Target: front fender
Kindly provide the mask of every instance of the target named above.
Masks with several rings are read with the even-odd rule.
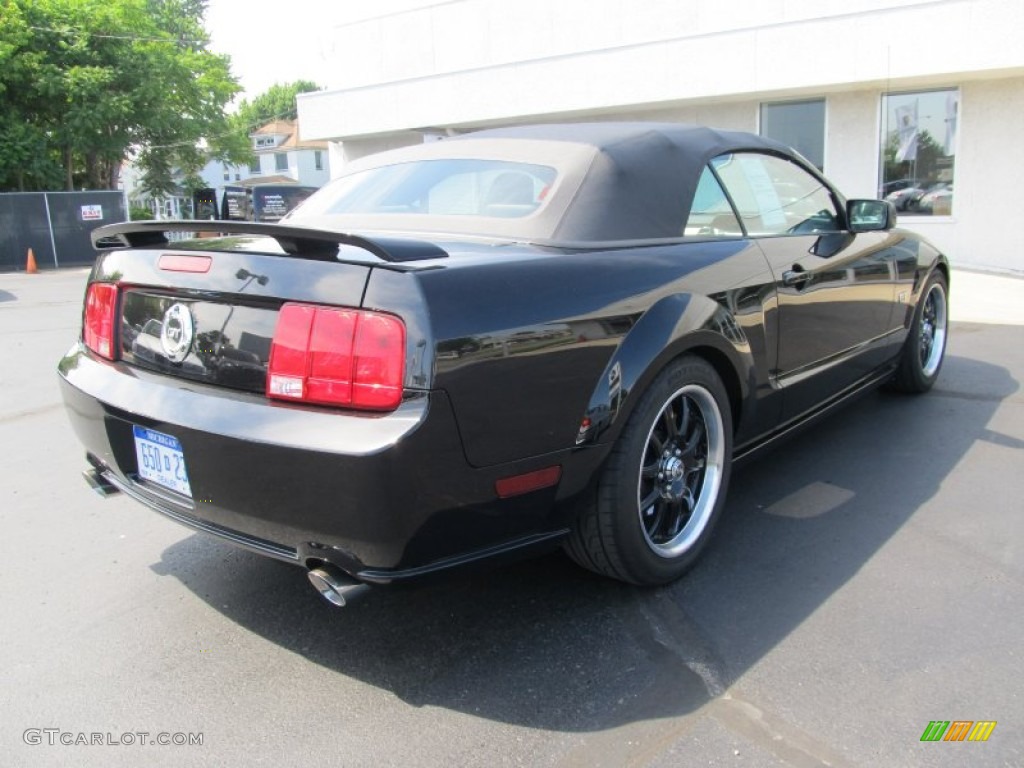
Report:
[[[722,304],[708,297],[692,294],[675,294],[661,299],[644,314],[624,338],[612,356],[598,381],[583,418],[576,445],[614,443],[642,394],[661,370],[672,360],[689,352],[703,356],[715,366],[729,393],[735,424],[743,418],[742,405],[752,400],[748,395],[755,379],[753,354],[745,333],[734,317]]]
[[[925,238],[904,230],[896,230],[903,236],[902,255],[896,259],[898,300],[894,310],[893,326],[908,332],[912,324],[915,311],[925,285],[936,270],[942,271],[947,281],[947,286],[950,282],[950,266],[947,257]]]

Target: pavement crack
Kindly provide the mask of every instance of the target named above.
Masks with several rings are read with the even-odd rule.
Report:
[[[0,415],[0,424],[6,424],[20,420],[50,413],[62,409],[63,403],[52,403],[47,405],[8,414],[4,414]]]
[[[719,672],[720,665],[707,642],[692,621],[675,602],[667,590],[660,590],[649,597],[645,594],[638,597],[638,609],[652,630],[654,640],[675,654],[683,664],[701,679],[710,697],[714,698],[723,694],[726,689]]]
[[[968,392],[942,388],[935,388],[932,392],[933,396],[975,402],[1024,404],[1024,398],[1014,393],[1004,395]]]
[[[727,692],[709,704],[709,714],[729,730],[775,755],[788,765],[798,768],[853,768],[853,764],[832,748],[798,728],[747,701],[733,696],[731,692]]]

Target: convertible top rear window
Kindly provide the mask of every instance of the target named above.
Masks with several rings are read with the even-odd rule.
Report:
[[[557,176],[555,168],[543,165],[488,159],[438,159],[393,164],[354,173],[336,180],[308,202],[293,218],[339,214],[408,214],[428,216],[465,216],[515,218],[528,216],[541,207]]]
[[[344,174],[289,214],[287,224],[347,232],[381,232],[450,237],[466,235],[498,240],[572,246],[679,238],[694,231],[738,235],[739,223],[719,220],[712,214],[732,211],[708,209],[702,197],[699,220],[688,221],[701,173],[713,157],[734,151],[765,151],[788,157],[790,150],[762,137],[675,124],[650,123],[638,124],[596,123],[500,128],[392,150],[351,161]]]

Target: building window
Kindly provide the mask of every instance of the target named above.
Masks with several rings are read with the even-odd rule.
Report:
[[[230,172],[226,169],[223,174],[223,180],[227,181],[230,180]]]
[[[241,179],[241,174],[237,172],[236,172],[234,176],[235,181],[240,181]]]
[[[825,99],[810,100],[762,104],[760,110],[760,135],[775,140],[794,148],[816,167],[820,170],[824,170],[825,120]]]
[[[314,164],[315,170],[319,171],[323,171],[323,159],[321,150],[314,150]]]
[[[252,174],[261,174],[261,165],[259,156],[254,156],[251,160],[249,166],[249,172]]]
[[[283,152],[274,153],[275,163],[275,171],[288,171],[288,154]]]
[[[959,93],[957,88],[883,95],[881,117],[880,183],[879,195],[892,202],[901,213],[915,215],[952,215],[955,156],[958,125]]]

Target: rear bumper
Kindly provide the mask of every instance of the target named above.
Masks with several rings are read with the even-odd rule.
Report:
[[[391,414],[357,414],[271,402],[262,397],[184,381],[95,358],[77,344],[60,363],[61,391],[71,423],[91,463],[105,481],[144,504],[188,526],[272,557],[302,565],[332,563],[355,577],[371,582],[388,582],[503,553],[545,545],[565,534],[566,513],[559,510],[557,486],[509,499],[497,499],[494,483],[498,478],[574,459],[569,451],[478,470],[468,465],[447,395],[434,391],[408,400]],[[133,435],[134,424],[175,436],[181,443],[192,491],[192,499],[139,478]]]

